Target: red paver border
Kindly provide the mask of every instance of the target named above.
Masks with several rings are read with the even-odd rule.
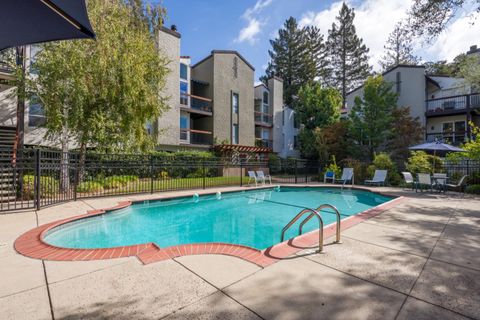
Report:
[[[45,235],[54,228],[67,223],[100,215],[127,207],[131,205],[132,201],[124,201],[119,203],[114,207],[89,211],[85,214],[42,225],[23,234],[14,242],[14,248],[18,253],[31,258],[56,261],[82,261],[99,260],[135,256],[144,264],[151,263],[188,255],[207,254],[217,254],[233,256],[253,263],[261,267],[265,267],[300,251],[308,248],[318,243],[318,229],[262,250],[240,245],[225,243],[200,243],[174,246],[165,248],[161,248],[154,243],[109,248],[89,249],[75,249],[59,247],[48,244],[43,240]],[[399,197],[340,221],[342,231],[379,214],[395,206],[405,198]],[[324,239],[336,234],[336,222],[324,227]]]

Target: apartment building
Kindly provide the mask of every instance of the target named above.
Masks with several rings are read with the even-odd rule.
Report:
[[[23,130],[23,145],[40,145],[53,147],[57,147],[60,145],[54,141],[45,139],[46,129],[42,127],[46,120],[44,110],[42,104],[34,97],[25,101],[25,108],[24,115],[17,117],[17,101],[16,87],[12,85],[14,78],[13,70],[10,68],[9,64],[4,61],[0,61],[0,148],[5,149],[13,148],[16,134],[17,122],[17,118],[22,120],[24,125],[19,127]],[[34,46],[26,46],[24,51],[26,68],[28,71],[31,61],[38,49]],[[10,49],[12,54],[14,54],[14,49]]]
[[[411,117],[418,117],[425,130],[425,141],[431,142],[437,140],[457,145],[463,143],[471,134],[468,124],[470,121],[480,126],[480,93],[477,92],[461,78],[426,75],[425,66],[411,65],[398,65],[388,70],[382,74],[386,81],[393,83],[392,89],[398,93],[398,106],[410,107]],[[355,97],[363,95],[363,85],[348,93],[347,98],[346,113],[350,112],[354,104]],[[480,50],[476,46],[472,46],[466,54],[480,54]]]
[[[294,149],[296,138],[290,135],[295,134],[292,121],[293,111],[283,106],[283,80],[277,77],[270,78],[267,84],[262,84],[254,87],[254,67],[239,53],[232,50],[212,50],[208,56],[193,64],[189,56],[180,56],[181,36],[176,29],[162,28],[159,37],[159,51],[170,60],[165,96],[169,97],[168,105],[171,107],[155,122],[159,148],[169,150],[188,149],[209,149],[218,144],[255,147],[263,151],[271,151],[288,156],[297,155]]]

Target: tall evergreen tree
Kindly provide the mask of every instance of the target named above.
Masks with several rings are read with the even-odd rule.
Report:
[[[413,54],[413,47],[412,42],[410,37],[409,39],[409,34],[403,26],[399,22],[390,34],[385,46],[384,45],[385,53],[381,59],[380,64],[384,70],[386,70],[393,66],[401,64],[417,64],[420,59]]]
[[[302,30],[303,32],[305,45],[307,58],[307,70],[309,73],[309,77],[316,80],[323,84],[327,83],[329,76],[329,72],[327,56],[327,50],[323,35],[318,27],[314,26],[307,26]]]
[[[331,85],[335,86],[341,91],[344,105],[347,91],[351,90],[363,80],[367,78],[371,71],[371,67],[368,62],[368,55],[369,49],[363,44],[363,40],[357,36],[355,27],[353,23],[355,15],[353,8],[349,8],[344,2],[341,10],[336,18],[337,22],[332,24],[332,28],[328,33],[327,47],[329,51],[329,62],[331,70]]]
[[[304,39],[304,33],[298,24],[295,18],[291,17],[284,23],[283,28],[278,31],[278,38],[269,41],[273,49],[269,50],[270,61],[266,70],[266,77],[263,77],[263,80],[272,76],[277,76],[283,78],[284,92],[284,100],[286,104],[292,106],[299,89],[304,84],[313,81],[312,74],[307,70],[310,64],[306,62],[308,58],[306,54],[306,47]]]

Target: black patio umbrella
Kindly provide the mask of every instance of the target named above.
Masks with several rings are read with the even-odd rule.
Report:
[[[85,0],[2,0],[0,4],[0,51],[7,48],[31,44],[59,40],[89,38],[95,38],[95,34],[90,24],[86,9]]]

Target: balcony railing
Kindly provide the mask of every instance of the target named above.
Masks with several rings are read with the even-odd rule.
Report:
[[[254,121],[257,123],[269,125],[272,125],[273,119],[272,115],[266,113],[255,111]]]
[[[13,68],[12,67],[8,62],[4,61],[0,61],[0,72],[7,73],[11,73],[13,72]]]
[[[263,147],[272,148],[273,146],[273,140],[258,138],[256,138],[255,141],[255,146],[259,147]]]
[[[182,93],[181,92],[180,101],[183,107],[189,108],[198,111],[212,113],[212,100],[210,99],[194,95]]]
[[[451,132],[441,132],[427,133],[426,138],[427,142],[441,141],[441,142],[450,144],[457,145],[461,144],[465,142],[467,138],[467,132],[465,131],[455,131]]]
[[[464,110],[474,108],[480,108],[480,94],[470,94],[466,95],[462,95],[432,99],[426,101],[426,109],[427,113],[442,113],[450,111]]]
[[[180,129],[180,139],[182,143],[192,144],[199,145],[212,145],[213,143],[213,137],[212,132],[208,131],[199,130],[191,129]]]

